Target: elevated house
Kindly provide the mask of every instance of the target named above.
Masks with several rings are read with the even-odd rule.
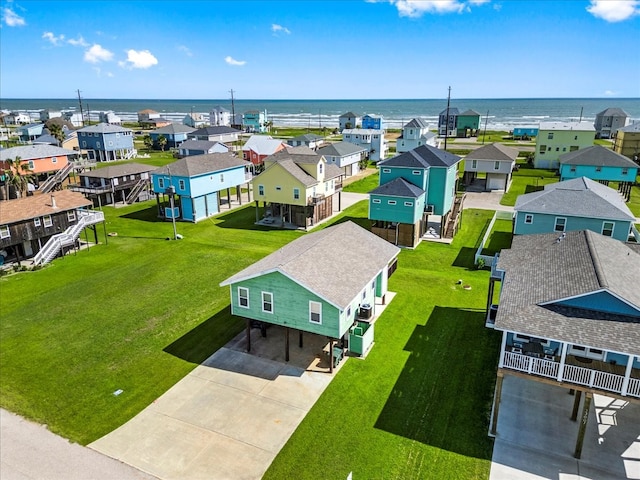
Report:
[[[220,105],[213,107],[209,114],[209,124],[212,126],[231,126],[231,112],[225,108]]]
[[[151,121],[155,119],[160,119],[161,117],[160,113],[151,109],[145,109],[137,112],[138,123],[142,125]]]
[[[444,110],[439,113],[438,126],[438,135],[440,136],[457,137],[457,118],[460,112],[458,108],[454,107],[450,107]]]
[[[180,144],[178,148],[178,156],[181,157],[218,153],[225,153],[230,151],[229,147],[225,144],[217,141],[199,140],[187,140]]]
[[[396,141],[396,151],[399,153],[403,153],[423,145],[429,145],[436,147],[437,134],[429,131],[429,126],[424,120],[418,117],[413,119],[403,126],[402,133],[400,137]]]
[[[303,146],[307,147],[313,150],[315,150],[319,148],[325,144],[324,137],[311,133],[303,134],[287,140],[287,144],[292,147]]]
[[[381,115],[365,114],[362,118],[361,123],[362,121],[362,129],[380,130],[384,130],[385,128],[383,117]]]
[[[3,122],[7,125],[20,125],[29,124],[31,121],[31,117],[27,113],[21,112],[11,112],[3,117]]]
[[[244,132],[255,133],[264,133],[268,131],[267,123],[268,119],[266,109],[262,111],[256,110],[251,110],[244,113],[242,123]]]
[[[165,219],[174,218],[192,222],[197,222],[219,213],[224,200],[231,209],[231,188],[236,188],[236,199],[242,204],[241,186],[248,183],[247,170],[250,163],[236,157],[231,153],[216,153],[210,154],[186,157],[168,165],[157,169],[151,173],[153,191],[156,195],[159,217]],[[222,192],[226,191],[226,197],[225,201]]]
[[[36,195],[3,202],[0,211],[0,249],[4,252],[3,257],[8,261],[20,261],[38,255],[54,236],[53,244],[72,227],[79,225],[75,230],[58,249],[46,248],[52,251],[54,256],[61,251],[63,247],[73,247],[81,230],[86,226],[93,225],[104,220],[102,212],[93,212],[86,210],[92,203],[81,194],[67,190],[62,190],[49,195]]]
[[[626,126],[627,124],[628,114],[623,110],[619,108],[608,108],[596,114],[594,125],[596,132],[596,138],[601,138],[605,139],[614,138],[618,129]]]
[[[299,333],[299,348],[303,347],[303,334],[311,334],[329,338],[330,372],[334,367],[334,345],[338,341],[356,355],[363,355],[373,344],[377,300],[384,304],[388,286],[388,279],[396,268],[399,249],[377,237],[350,220],[298,238],[264,258],[225,280],[219,286],[230,286],[231,314],[247,319],[247,351],[251,351],[251,322],[257,322],[284,327],[287,341],[291,331]],[[336,244],[349,255],[337,255],[333,254]],[[286,341],[284,359],[289,361],[289,342]],[[342,355],[342,347],[338,348],[338,357]]]
[[[556,233],[515,236],[510,249],[502,250],[497,263],[492,270],[489,288],[487,326],[502,332],[491,432],[499,434],[500,428],[497,421],[501,404],[511,400],[501,398],[504,375],[512,375],[557,386],[575,391],[572,420],[580,419],[574,456],[580,459],[585,429],[592,397],[596,393],[626,401],[640,401],[640,274],[640,249],[638,244],[627,244],[588,230],[566,232],[562,237]],[[498,305],[492,305],[495,286],[498,281],[501,285]],[[584,399],[582,411],[578,417],[582,395]]]
[[[25,143],[30,142],[42,135],[44,127],[45,127],[44,123],[31,123],[26,125],[22,125],[16,129],[16,132],[20,141]]]
[[[480,124],[480,118],[481,114],[474,110],[470,109],[458,114],[456,121],[456,137],[464,137],[477,136]]]
[[[72,126],[76,128],[84,126],[84,120],[83,116],[80,112],[69,111],[62,112],[61,118],[72,124]]]
[[[565,154],[559,157],[559,166],[561,181],[573,178],[586,177],[601,183],[618,182],[618,191],[629,201],[632,187],[640,170],[640,166],[626,157],[608,148],[599,145],[596,145]]]
[[[99,122],[102,123],[106,123],[114,125],[119,125],[123,124],[121,118],[112,111],[105,111],[99,113]]]
[[[85,171],[79,174],[79,182],[70,186],[71,190],[82,193],[92,201],[94,207],[99,207],[120,202],[129,204],[150,199],[151,180],[150,174],[157,167],[136,163],[127,163],[118,165],[113,165],[102,168]]]
[[[184,116],[181,124],[194,128],[199,128],[207,125],[208,121],[204,114],[196,112],[192,112]]]
[[[285,149],[285,144],[280,140],[274,139],[270,136],[266,135],[252,135],[242,147],[243,157],[246,160],[252,162],[252,171],[261,170],[265,158],[278,152]]]
[[[343,140],[366,149],[368,158],[375,162],[379,161],[385,158],[388,151],[388,145],[385,140],[384,131],[380,130],[366,129],[346,129],[342,131]]]
[[[367,152],[366,148],[342,140],[341,142],[331,143],[317,150],[318,154],[323,156],[328,164],[332,164],[341,168],[345,177],[356,175],[361,171],[360,166],[360,162],[366,158]]]
[[[199,140],[203,140],[224,143],[230,143],[238,141],[238,135],[240,131],[230,127],[224,126],[209,126],[207,127],[203,127],[189,133],[188,134],[188,139]]]
[[[484,174],[485,178],[483,187],[485,191],[501,190],[508,191],[512,178],[513,171],[516,165],[516,160],[519,154],[518,149],[498,143],[492,143],[471,151],[465,158],[463,182],[469,186],[476,181],[479,173]]]
[[[537,136],[538,134],[539,126],[534,126],[532,125],[526,126],[522,126],[514,127],[512,134],[514,140],[528,140]]]
[[[63,116],[63,114],[60,110],[50,109],[44,109],[39,112],[39,118],[41,122],[46,122],[54,118],[59,118]]]
[[[513,233],[517,235],[525,234],[554,233],[558,235],[568,232],[587,229],[625,242],[633,235],[640,242],[640,236],[634,226],[635,217],[617,191],[588,178],[582,177],[546,185],[541,191],[518,196],[514,210]]]
[[[339,116],[339,131],[341,132],[346,129],[350,129],[361,128],[361,123],[362,117],[359,115],[350,111]]]
[[[457,217],[461,205],[456,203],[458,168],[460,157],[428,145],[425,145],[383,161],[379,163],[380,177],[379,187],[369,193],[369,219],[373,221],[372,232],[397,245],[416,247],[427,230],[428,215],[436,215],[440,217],[440,237],[452,238],[455,233]]]
[[[171,124],[157,129],[149,133],[150,136],[153,142],[154,148],[158,148],[158,138],[162,135],[167,139],[166,148],[178,148],[181,144],[187,140],[189,134],[194,132],[196,129],[190,126],[182,124],[171,123]]]
[[[327,164],[324,157],[305,147],[292,147],[265,158],[264,162],[265,170],[251,180],[256,204],[256,221],[286,228],[308,228],[329,217],[336,211],[341,211],[342,169],[332,164]],[[260,202],[263,202],[263,212],[260,211]]]
[[[595,138],[595,130],[593,124],[586,122],[541,122],[539,128],[538,136],[536,138],[536,144],[534,158],[534,168],[559,169],[559,157],[563,154],[592,146]]]
[[[640,122],[637,122],[618,129],[614,142],[614,151],[630,159],[639,164],[640,164]]]
[[[79,146],[82,150],[87,152],[88,159],[95,161],[110,161],[125,160],[131,158],[136,152],[133,143],[133,134],[132,130],[115,125],[102,123],[77,130]]]
[[[164,127],[169,125],[174,122],[166,118],[158,117],[160,118],[152,118],[143,122],[139,122],[141,127],[147,129],[156,129]]]

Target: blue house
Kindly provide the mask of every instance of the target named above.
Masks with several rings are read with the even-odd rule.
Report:
[[[632,186],[638,176],[640,167],[634,162],[628,158],[610,149],[599,145],[597,145],[567,153],[559,157],[561,181],[574,178],[585,177],[605,183],[612,181],[619,182],[618,191],[629,201]]]
[[[26,142],[33,141],[38,137],[42,135],[44,127],[45,127],[44,123],[33,123],[21,126],[16,130],[19,138],[21,141]]]
[[[226,204],[231,208],[231,196],[230,189],[235,186],[237,201],[242,204],[241,190],[240,186],[248,182],[246,172],[251,163],[239,159],[230,153],[215,153],[211,154],[186,157],[164,167],[158,169],[152,173],[152,187],[157,199],[159,217],[166,219],[173,217],[188,221],[195,222],[212,216],[220,212],[222,201],[220,191],[227,190]],[[172,193],[179,198],[174,198],[174,212],[170,207]]]
[[[384,124],[383,117],[379,115],[373,115],[365,114],[362,118],[362,124],[361,128],[363,129],[384,130]]]
[[[440,216],[441,237],[445,234],[447,224],[451,221],[450,214],[454,205],[458,174],[458,165],[462,158],[429,145],[424,145],[386,160],[379,162],[380,176],[380,186],[370,193],[370,219],[375,221],[371,231],[396,244],[413,247],[417,245],[426,231],[428,214]]]
[[[183,142],[187,140],[188,134],[193,132],[197,129],[183,124],[173,124],[160,128],[149,133],[150,136],[153,141],[154,147],[158,148],[158,138],[162,135],[167,139],[166,148],[178,148]]]
[[[513,139],[529,139],[537,136],[539,128],[536,126],[523,126],[519,127],[514,127],[513,132]]]
[[[132,130],[115,125],[104,123],[82,128],[77,131],[78,137],[79,149],[87,151],[88,159],[99,161],[112,161],[130,159],[135,153],[133,142],[133,134]]]
[[[634,226],[635,217],[616,190],[584,177],[546,185],[543,191],[520,195],[514,208],[514,235],[549,233],[563,234],[570,231],[588,230],[626,242],[632,234],[640,241],[640,236]]]
[[[268,129],[266,124],[267,120],[267,111],[251,110],[244,113],[243,118],[243,127],[244,131],[252,133],[265,133]]]

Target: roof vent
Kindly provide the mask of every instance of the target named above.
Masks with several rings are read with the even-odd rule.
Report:
[[[55,196],[53,195],[51,195],[51,204],[52,208],[56,209],[57,208],[58,208],[56,203]]]

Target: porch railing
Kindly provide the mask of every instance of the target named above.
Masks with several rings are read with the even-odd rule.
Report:
[[[552,360],[548,360],[510,352],[504,352],[503,367],[539,376],[556,379],[559,381],[622,394],[625,377],[617,374],[566,364],[564,366],[562,377],[558,379],[560,363]],[[640,398],[640,379],[629,378],[626,395]]]

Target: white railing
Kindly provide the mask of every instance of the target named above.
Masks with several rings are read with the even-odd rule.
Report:
[[[44,182],[40,186],[39,191],[42,193],[48,193],[54,188],[56,184],[61,183],[68,175],[74,166],[72,162],[68,162],[67,165],[50,177]]]
[[[630,234],[630,238],[632,235],[633,237],[637,243],[640,243],[640,233],[634,225],[632,225]]]
[[[565,364],[562,377],[558,381],[580,385],[621,394],[623,389],[624,380],[624,376],[603,371]],[[503,367],[535,375],[557,379],[559,371],[559,362],[537,358],[511,352],[504,352]],[[629,380],[626,395],[640,398],[640,379],[630,378]]]
[[[486,266],[492,267],[495,257],[493,256],[482,255],[482,251],[485,247],[490,237],[495,223],[497,219],[507,220],[511,220],[513,217],[513,213],[509,211],[501,211],[497,210],[494,214],[488,226],[484,236],[475,254],[475,259],[474,259],[476,266],[481,258],[484,260]]]
[[[83,229],[87,226],[95,224],[104,221],[104,213],[100,211],[84,210],[79,210],[75,212],[78,217],[77,223],[69,227],[62,233],[53,235],[36,255],[33,260],[33,265],[43,265],[51,261],[63,247],[73,245]]]

